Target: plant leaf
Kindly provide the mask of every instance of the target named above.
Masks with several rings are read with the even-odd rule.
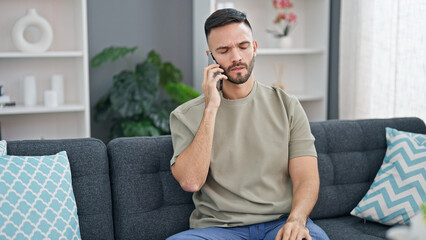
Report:
[[[94,107],[94,118],[95,122],[101,122],[106,121],[112,112],[112,110],[110,98],[111,93],[108,93],[108,94],[98,100]]]
[[[289,31],[290,29],[289,30],[289,25],[286,25],[286,27],[284,29],[283,35],[286,36],[288,36]]]
[[[114,111],[119,113],[122,118],[126,118],[134,116],[142,113],[143,109],[141,102],[135,99],[135,95],[140,95],[137,93],[136,82],[134,79],[134,73],[128,70],[124,70],[118,74],[113,77],[113,86],[111,90],[111,104]]]
[[[156,100],[158,95],[158,89],[157,87],[159,79],[158,69],[152,64],[146,62],[137,65],[135,72],[125,70],[114,76],[114,80],[113,88],[111,91],[111,102],[113,110],[118,112],[122,118],[130,118],[142,114],[147,115],[149,112],[151,107]]]
[[[153,50],[152,50],[148,53],[147,62],[154,64],[159,69],[160,73],[160,85],[161,87],[165,87],[166,83],[169,82],[173,82],[177,83],[182,82],[183,76],[183,75],[180,69],[176,68],[171,62],[167,62],[163,63],[161,58],[159,54]]]
[[[165,88],[167,92],[170,96],[172,100],[179,104],[182,104],[190,100],[199,96],[201,94],[192,88],[182,83],[178,83],[168,82],[165,87]]]
[[[136,68],[136,86],[139,90],[138,95],[134,97],[141,102],[143,106],[144,113],[147,117],[150,111],[150,109],[157,99],[159,92],[158,85],[160,76],[159,75],[159,71],[157,67],[153,64],[146,61],[145,62],[137,65]]]
[[[142,88],[149,92],[153,92],[157,93],[158,89],[159,77],[159,69],[153,64],[146,61],[145,62],[138,64],[135,71],[137,77],[137,83],[139,88]]]
[[[158,69],[161,69],[162,67],[162,61],[161,57],[158,53],[153,50],[152,50],[148,53],[147,60],[145,60],[149,63],[151,63],[155,65]]]
[[[183,75],[180,69],[176,68],[172,63],[168,62],[167,62],[163,64],[161,69],[160,70],[160,85],[161,87],[165,87],[168,82],[178,83],[182,82],[183,76]]]
[[[139,121],[125,121],[121,123],[121,127],[123,130],[123,135],[127,137],[142,136],[156,136],[160,135],[160,131],[156,128],[155,128],[150,120],[151,119],[144,118]]]
[[[121,125],[121,124],[123,120],[121,119],[113,119],[112,124],[110,130],[110,135],[112,139],[120,137],[124,137],[123,132]]]
[[[104,63],[108,61],[112,61],[113,62],[119,59],[124,57],[128,54],[133,53],[139,48],[137,47],[128,48],[126,47],[116,47],[112,46],[110,47],[105,49],[101,52],[93,57],[90,62],[92,68],[93,67],[98,67],[102,65]]]
[[[170,112],[163,108],[159,107],[154,107],[149,115],[149,117],[152,121],[156,128],[160,129],[163,133],[170,133],[169,119],[170,113]]]

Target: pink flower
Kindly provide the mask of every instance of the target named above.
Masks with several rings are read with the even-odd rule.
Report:
[[[296,20],[296,16],[292,11],[289,15],[289,20],[288,20],[291,24],[291,22],[295,22]]]
[[[274,7],[276,8],[280,8],[281,4],[280,6],[280,1],[276,0],[274,0],[273,3]]]
[[[290,0],[273,0],[273,4],[276,10],[277,10],[277,14],[275,18],[273,19],[273,23],[277,25],[276,26],[274,30],[267,29],[267,32],[272,33],[274,36],[279,38],[282,37],[288,36],[294,29],[296,25],[296,15],[294,12],[290,12],[289,8],[293,7],[293,5]]]
[[[287,8],[291,8],[293,5],[290,0],[274,0],[273,3],[274,7],[280,9]]]
[[[280,22],[282,20],[286,20],[286,14],[284,13],[278,13],[278,14],[275,19],[274,22],[276,24]]]

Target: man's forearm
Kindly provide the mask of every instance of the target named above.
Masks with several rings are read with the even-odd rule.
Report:
[[[292,208],[289,216],[288,221],[296,221],[302,223],[305,227],[306,221],[313,208],[315,205],[318,198],[319,186],[319,180],[311,180],[300,183],[298,186],[294,186],[293,193],[293,199]]]
[[[214,132],[215,120],[217,111],[206,109],[198,130],[191,144],[179,155],[171,169],[174,176],[181,186],[183,190],[190,192],[196,192],[203,186],[206,180],[210,164],[212,145]]]

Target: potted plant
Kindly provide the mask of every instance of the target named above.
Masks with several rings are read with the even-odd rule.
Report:
[[[200,95],[197,91],[181,82],[183,78],[181,71],[169,62],[163,62],[159,54],[152,49],[145,60],[120,72],[113,76],[113,85],[107,94],[103,97],[99,99],[94,108],[94,121],[101,122],[111,119],[112,123],[110,134],[112,138],[120,137],[145,136],[152,136],[166,134],[170,134],[169,121],[169,116],[171,111],[179,105]],[[126,57],[129,54],[133,54],[139,47],[108,47],[92,58],[90,63],[92,67],[99,67],[104,63],[109,61],[113,62]]]
[[[296,14],[290,10],[293,6],[292,0],[273,0],[273,4],[275,9],[277,10],[277,14],[274,20],[275,29],[271,30],[267,29],[268,32],[273,34],[273,36],[279,39],[279,44],[281,48],[288,48],[292,46],[292,40],[290,34],[294,29],[296,25]]]

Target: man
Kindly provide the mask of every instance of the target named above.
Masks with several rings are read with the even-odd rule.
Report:
[[[204,68],[203,95],[178,107],[170,116],[170,121],[174,151],[171,166],[172,173],[183,189],[194,193],[193,197],[195,208],[190,218],[190,230],[174,235],[170,239],[303,239],[328,239],[327,235],[308,218],[317,200],[319,187],[319,180],[315,146],[307,118],[299,102],[279,89],[263,85],[253,79],[252,73],[258,43],[253,40],[251,27],[244,14],[234,9],[222,9],[213,13],[205,22],[205,31],[209,49],[207,53],[213,55],[217,63]],[[217,88],[218,81],[223,81],[223,87],[221,91]]]

